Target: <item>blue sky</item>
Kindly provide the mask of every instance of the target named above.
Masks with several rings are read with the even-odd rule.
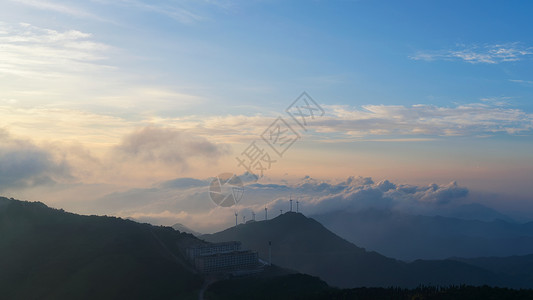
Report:
[[[2,162],[0,192],[31,199],[48,186],[64,197],[95,185],[104,194],[132,188],[142,188],[180,177],[206,178],[223,171],[242,172],[233,159],[305,90],[326,110],[326,117],[314,122],[313,126],[269,174],[270,180],[308,175],[325,179],[340,179],[355,175],[415,184],[446,183],[456,180],[472,189],[530,200],[529,184],[533,178],[533,101],[533,48],[532,3],[528,1],[194,1],[94,0],[90,1],[30,0],[5,0],[0,7],[0,129]],[[8,171],[18,167],[37,171],[15,176]],[[16,163],[6,160],[12,153],[24,153]]]
[[[479,55],[501,48],[530,52],[532,46],[529,16],[532,4],[525,1],[512,2],[410,1],[231,1],[224,2],[194,1],[160,1],[155,3],[136,1],[96,1],[76,2],[24,1],[5,2],[2,18],[11,23],[26,22],[36,26],[58,30],[77,30],[91,34],[91,39],[111,47],[103,63],[118,67],[120,71],[134,77],[134,82],[172,86],[183,91],[204,96],[223,103],[222,107],[267,101],[275,103],[264,108],[278,109],[283,107],[287,98],[293,98],[296,91],[306,90],[326,103],[360,105],[371,103],[406,105],[424,103],[446,106],[477,101],[482,98],[510,97],[516,107],[532,110],[528,100],[531,95],[531,55],[519,55],[516,62],[497,59],[492,64],[476,60],[469,62],[456,57],[445,57],[449,51],[465,51]],[[430,61],[412,59],[421,54],[432,54],[436,57]],[[216,112],[223,108],[216,104]],[[235,113],[234,107],[226,113]]]

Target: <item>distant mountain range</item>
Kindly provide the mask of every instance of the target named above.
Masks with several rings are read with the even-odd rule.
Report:
[[[353,212],[347,211],[338,211],[312,216],[331,231],[351,242],[391,257],[404,260],[427,259],[442,259],[450,257],[475,257],[524,255],[533,253],[533,222],[522,224],[507,220],[489,218],[489,216],[498,217],[498,213],[487,209],[483,210],[478,207],[466,206],[466,210],[484,211],[486,220],[470,220],[450,217],[413,215],[387,210],[370,209]]]
[[[195,236],[200,236],[201,234],[195,231],[180,223],[177,223],[171,226],[174,230],[176,230],[182,232],[191,234]]]
[[[272,241],[272,263],[322,278],[330,285],[345,288],[364,286],[379,286],[384,287],[391,286],[414,287],[421,284],[428,285],[434,284],[443,285],[461,284],[506,286],[513,287],[533,287],[533,282],[527,280],[523,277],[515,276],[510,272],[503,274],[489,268],[485,268],[483,264],[470,263],[459,259],[437,260],[417,260],[411,263],[407,263],[386,257],[376,252],[370,252],[347,241],[331,232],[318,222],[299,213],[288,212],[271,220],[242,224],[214,234],[204,235],[200,238],[213,242],[236,240],[241,241],[244,247],[258,251],[261,258],[268,259],[268,242]]]
[[[0,197],[0,294],[2,299],[198,299],[198,295],[203,293],[206,299],[319,299],[342,298],[372,299],[402,295],[410,298],[416,295],[434,295],[436,290],[430,288],[411,290],[387,289],[362,289],[340,290],[328,286],[321,278],[333,285],[341,287],[374,286],[394,286],[413,287],[422,284],[442,285],[463,284],[517,287],[532,287],[533,255],[521,257],[465,259],[460,258],[438,261],[418,261],[407,263],[386,257],[375,252],[368,252],[335,235],[315,220],[296,213],[287,213],[269,221],[249,222],[203,238],[213,241],[241,240],[244,248],[257,249],[263,259],[268,259],[268,241],[272,241],[272,259],[275,266],[267,267],[265,272],[249,277],[223,280],[219,279],[209,286],[205,284],[214,278],[197,273],[185,259],[183,251],[186,247],[205,242],[189,234],[177,231],[169,227],[155,226],[113,217],[78,215],[51,208],[39,202],[28,202]],[[515,292],[504,289],[463,287],[442,290],[438,293],[451,295],[449,299],[494,293],[501,295],[533,295],[533,291]],[[307,273],[318,277],[298,273]]]

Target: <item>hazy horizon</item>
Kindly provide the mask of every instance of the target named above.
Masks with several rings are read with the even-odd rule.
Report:
[[[411,213],[433,215],[477,202],[521,222],[533,221],[533,202],[530,185],[533,180],[533,43],[530,16],[531,2],[441,1],[380,2],[376,1],[164,1],[155,3],[139,0],[115,1],[8,0],[3,3],[0,12],[0,195],[34,201],[75,212],[117,215],[167,225],[180,222],[196,230],[214,231],[231,225],[234,210],[261,215],[264,205],[275,211],[287,206],[290,195],[302,200],[302,211],[309,213],[354,207],[378,207]],[[248,181],[242,201],[236,207],[220,208],[208,198],[209,179],[223,173],[244,174],[247,170],[237,160],[254,141],[269,155],[263,175],[255,185]],[[275,124],[288,125],[293,138],[276,150],[265,143],[268,134]],[[315,102],[304,127],[294,110],[303,91]],[[179,178],[197,179],[192,184]]]

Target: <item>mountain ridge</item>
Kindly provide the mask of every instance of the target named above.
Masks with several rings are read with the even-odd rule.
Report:
[[[350,241],[381,253],[388,256],[408,261],[421,258],[428,259],[444,259],[450,257],[474,257],[524,255],[533,253],[533,226],[529,223],[519,223],[502,220],[485,221],[479,220],[469,220],[440,216],[434,216],[414,215],[387,210],[369,209],[358,211],[336,211],[313,216],[331,231]]]
[[[0,197],[0,288],[4,297],[16,299],[87,299],[136,298],[149,297],[156,298],[189,297],[196,295],[201,286],[203,279],[186,266],[175,241],[179,241],[184,245],[194,240],[190,235],[177,232],[169,228],[153,226],[113,217],[93,216],[82,216],[47,207],[44,203],[19,201]]]
[[[370,286],[383,287],[392,286],[411,287],[434,284],[444,285],[465,284],[522,287],[528,286],[527,282],[512,282],[516,279],[500,275],[480,267],[455,260],[419,260],[409,263],[386,257],[376,252],[368,251],[349,242],[334,234],[317,221],[294,212],[288,212],[270,220],[241,224],[213,234],[202,235],[201,238],[211,242],[219,242],[229,240],[240,240],[244,247],[258,251],[261,258],[268,259],[268,242],[272,240],[272,263],[321,278],[331,285],[343,288],[350,288],[362,286]]]

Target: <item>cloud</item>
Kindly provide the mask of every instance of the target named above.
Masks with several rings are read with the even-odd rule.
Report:
[[[103,0],[97,0],[98,3],[109,5],[117,6],[128,9],[134,9],[141,10],[145,12],[154,13],[174,20],[182,24],[191,24],[207,20],[207,16],[208,11],[205,7],[210,8],[215,7],[227,11],[234,8],[234,3],[227,1],[160,1],[130,0],[121,0],[117,1]]]
[[[132,217],[160,224],[171,225],[178,222],[202,232],[210,232],[220,230],[234,223],[234,211],[251,219],[252,212],[262,216],[266,206],[271,217],[278,215],[280,210],[287,211],[289,207],[289,198],[293,199],[293,210],[296,210],[297,200],[300,211],[310,215],[340,210],[389,209],[411,213],[432,214],[464,204],[469,193],[468,189],[453,182],[445,185],[433,184],[423,186],[396,184],[388,180],[376,182],[368,177],[350,177],[340,182],[333,182],[317,180],[307,176],[293,183],[250,183],[245,186],[244,197],[238,205],[227,208],[218,207],[208,198],[208,179],[180,178],[160,184],[153,188],[141,189],[133,189],[125,192],[109,194],[98,201],[98,206],[104,211],[113,213],[123,217]]]
[[[160,187],[165,188],[167,188],[172,189],[170,188],[179,189],[184,189],[198,187],[204,187],[208,185],[210,183],[206,180],[202,180],[191,178],[178,178],[172,180],[166,181],[160,184]]]
[[[323,182],[314,186],[327,186],[327,193],[313,198],[309,193],[309,188],[299,189],[300,193],[308,194],[303,197],[309,200],[305,204],[309,213],[322,213],[335,210],[358,210],[370,208],[426,211],[435,209],[442,205],[445,205],[465,197],[468,195],[468,189],[460,186],[455,182],[445,185],[431,184],[427,186],[398,185],[386,180],[376,183],[370,178],[359,177],[359,178],[350,177],[345,182],[333,185]]]
[[[70,172],[70,165],[63,159],[56,157],[53,152],[38,146],[29,141],[15,138],[11,136],[4,130],[0,128],[0,190],[33,187],[43,185],[52,185],[59,181],[68,181],[73,179]]]
[[[510,79],[509,81],[517,83],[521,83],[522,84],[531,86],[533,85],[533,81],[529,80],[512,80]]]
[[[459,105],[448,107],[425,104],[420,104],[408,106],[400,105],[364,105],[360,108],[341,105],[322,105],[326,112],[325,116],[310,121],[309,131],[305,135],[305,139],[326,143],[359,140],[363,140],[383,142],[409,142],[432,141],[437,137],[448,136],[470,136],[491,135],[499,133],[510,134],[516,134],[528,132],[533,129],[533,115],[522,110],[510,107],[507,103],[508,98],[484,99],[480,102]],[[264,115],[247,116],[243,115],[227,115],[225,116],[191,116],[176,118],[161,118],[150,120],[155,124],[167,124],[200,135],[210,136],[221,141],[232,142],[248,142],[258,137],[263,130],[269,126],[276,116]]]
[[[65,73],[72,73],[81,74],[86,71],[92,71],[96,69],[111,68],[101,63],[107,58],[105,52],[112,48],[108,45],[91,40],[91,34],[75,30],[58,31],[25,23],[20,23],[15,25],[6,25],[0,35],[0,54],[3,58],[0,62],[0,73],[33,78],[52,77],[58,77]]]
[[[127,159],[133,158],[145,162],[158,162],[168,164],[176,164],[180,165],[185,169],[188,165],[187,161],[192,158],[197,158],[204,159],[208,161],[216,161],[222,156],[228,153],[228,149],[225,145],[215,144],[204,138],[171,128],[163,128],[152,126],[148,126],[137,130],[130,134],[126,135],[115,149],[117,153],[122,154]]]
[[[68,6],[57,2],[38,0],[40,1],[32,0],[10,0],[10,1],[37,9],[56,12],[76,17],[81,18],[86,18],[100,20],[104,20],[99,17],[93,14],[87,12],[81,9],[73,7],[70,2]]]
[[[135,123],[120,117],[71,109],[40,107],[23,108],[7,105],[0,105],[0,114],[3,124],[9,127],[10,131],[15,134],[23,136],[31,136],[36,139],[45,140],[57,140],[70,141],[74,140],[84,144],[89,145],[91,149],[106,147],[110,144],[114,143],[124,135],[130,132]]]
[[[447,204],[454,200],[466,197],[469,193],[468,189],[464,187],[460,187],[455,181],[447,185],[443,185],[431,184],[427,186],[420,187],[414,186],[400,186],[393,189],[387,190],[385,196],[395,200],[399,203],[399,201],[405,201],[400,204],[408,203],[407,201],[422,203]]]
[[[366,105],[359,109],[343,106],[324,106],[330,117],[323,118],[313,123],[313,129],[319,132],[328,133],[341,133],[340,137],[345,136],[357,138],[362,138],[370,136],[403,136],[407,135],[432,136],[474,136],[472,135],[502,133],[513,134],[530,131],[533,127],[533,115],[518,109],[501,107],[501,103],[484,102],[461,105],[454,107],[443,107],[422,104],[409,106],[391,105]]]
[[[525,59],[533,54],[533,48],[523,46],[519,43],[513,43],[490,45],[485,45],[481,46],[475,45],[458,47],[457,49],[449,50],[431,51],[427,52],[421,51],[410,57],[411,59],[416,60],[432,61],[439,60],[462,61],[474,64],[478,63],[495,64],[506,62],[517,61]]]
[[[203,20],[204,18],[190,9],[184,7],[181,3],[163,4],[155,5],[151,3],[149,4],[143,1],[129,0],[123,0],[121,2],[131,7],[132,6],[144,10],[167,16],[181,23],[188,24]]]

